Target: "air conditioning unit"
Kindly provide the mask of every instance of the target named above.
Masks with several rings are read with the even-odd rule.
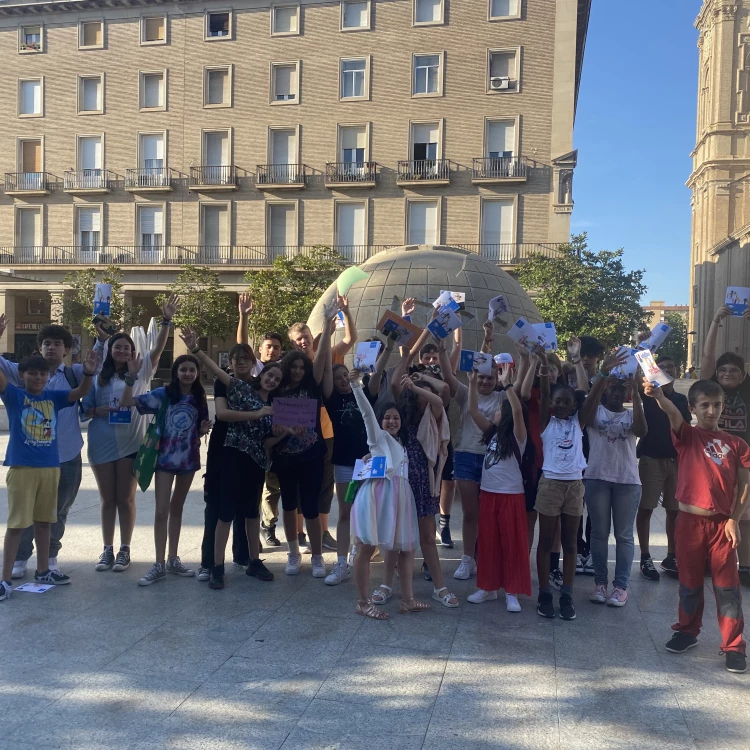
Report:
[[[509,77],[505,76],[500,76],[496,77],[492,77],[490,80],[490,86],[491,90],[508,90],[510,87],[510,81]]]

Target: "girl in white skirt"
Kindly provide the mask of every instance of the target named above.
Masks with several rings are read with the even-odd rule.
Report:
[[[365,479],[357,493],[351,513],[351,531],[358,543],[358,552],[354,564],[354,575],[358,593],[358,600],[355,612],[363,616],[379,620],[389,619],[389,615],[373,605],[368,596],[370,560],[375,547],[399,552],[398,567],[402,590],[400,612],[405,614],[429,609],[429,605],[414,599],[412,583],[415,550],[419,543],[419,531],[415,503],[408,479],[408,461],[404,445],[409,438],[399,410],[395,404],[383,404],[377,418],[367,398],[362,391],[361,374],[353,371],[350,376],[354,394],[366,427],[368,444],[373,457],[386,456],[386,477]]]

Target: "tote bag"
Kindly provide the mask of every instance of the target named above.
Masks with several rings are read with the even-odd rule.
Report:
[[[139,488],[145,492],[149,487],[153,477],[158,458],[160,437],[164,427],[165,416],[168,405],[168,396],[165,395],[154,422],[149,426],[137,454],[134,464],[134,472]]]

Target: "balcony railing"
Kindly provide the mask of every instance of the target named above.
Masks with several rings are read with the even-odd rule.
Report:
[[[547,257],[555,257],[558,253],[558,245],[554,243],[481,243],[477,244],[467,243],[456,243],[451,246],[467,250],[500,265],[515,265],[523,262],[536,253]]]
[[[326,184],[347,184],[374,183],[376,179],[376,168],[377,166],[375,162],[343,162],[339,163],[326,163]]]
[[[524,157],[486,157],[484,158],[473,158],[473,164],[472,175],[473,179],[480,179],[484,180],[493,179],[527,179],[529,171],[528,160]]]
[[[141,188],[146,189],[171,189],[172,171],[169,167],[145,167],[147,168],[127,169],[126,174],[125,187],[132,190]]]
[[[44,192],[50,190],[50,177],[52,176],[45,172],[23,172],[19,173],[5,173],[5,193],[18,192]]]
[[[445,159],[429,160],[405,161],[398,161],[397,182],[420,182],[425,181],[446,182],[450,180],[451,170],[451,162]]]
[[[306,170],[305,164],[266,164],[264,165],[257,165],[257,185],[262,186],[276,185],[301,186],[305,186]]]
[[[110,190],[111,181],[114,177],[113,173],[103,169],[85,169],[78,171],[66,171],[64,175],[64,190],[68,191],[77,190]]]
[[[199,186],[218,187],[236,187],[236,167],[231,165],[213,166],[209,166],[190,167],[190,186],[195,187]]]

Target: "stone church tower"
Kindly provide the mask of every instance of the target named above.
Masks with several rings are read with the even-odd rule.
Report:
[[[687,183],[692,192],[691,292],[689,330],[697,333],[690,337],[688,363],[699,367],[703,342],[715,311],[724,302],[727,285],[750,287],[750,0],[705,0],[695,24],[699,32],[698,48],[699,52],[697,126],[696,146],[693,152],[693,171]],[[740,318],[732,318],[723,323],[716,352],[735,351],[750,361],[750,323]]]

